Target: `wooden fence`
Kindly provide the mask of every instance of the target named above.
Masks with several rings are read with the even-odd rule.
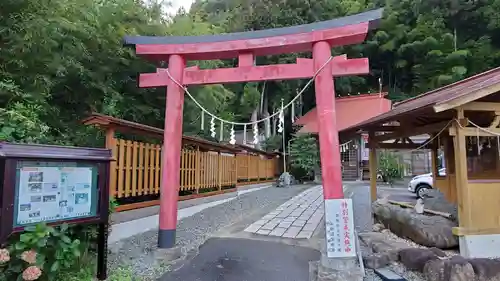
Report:
[[[206,189],[210,190],[234,187],[240,182],[255,182],[275,178],[276,159],[269,159],[256,155],[236,155],[223,154],[211,151],[203,151],[191,149],[183,149],[181,156],[180,181],[180,191],[192,191],[196,193],[202,192]],[[122,198],[159,194],[161,178],[161,147],[158,145],[120,139],[115,139],[116,146],[112,147],[116,160],[116,164],[112,172],[115,174],[110,185],[111,196]]]
[[[258,183],[274,179],[279,172],[277,155],[248,148],[244,150],[240,147],[230,146],[190,137],[184,136],[181,156],[180,175],[180,195],[195,195],[208,192],[215,192],[233,188],[239,184],[248,183]],[[139,134],[159,138],[163,136],[163,130],[95,113],[91,118],[85,119],[84,124],[97,125],[106,130],[106,147],[112,149],[115,160],[111,164],[110,187],[110,195],[119,201],[123,201],[127,204],[145,201],[157,201],[160,192],[162,156],[160,145],[146,142],[128,140],[116,137],[116,132],[123,132]]]

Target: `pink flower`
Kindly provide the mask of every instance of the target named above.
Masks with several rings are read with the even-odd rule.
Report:
[[[22,274],[22,276],[23,280],[28,281],[32,281],[36,280],[40,277],[42,273],[41,269],[36,266],[30,266],[24,270]]]
[[[37,253],[33,250],[29,250],[31,251],[26,251],[21,254],[21,259],[29,264],[35,264],[36,262],[37,257]]]
[[[0,264],[6,263],[10,261],[10,254],[8,250],[6,249],[0,249]]]

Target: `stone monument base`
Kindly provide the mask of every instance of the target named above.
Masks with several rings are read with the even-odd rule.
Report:
[[[322,254],[322,258],[318,265],[318,272],[317,281],[343,281],[347,280],[352,281],[363,281],[364,274],[361,269],[358,263],[358,259],[356,257],[352,258],[329,258]]]
[[[320,239],[321,258],[317,265],[317,279],[313,281],[363,281],[364,273],[358,261],[359,260],[357,256],[353,257],[343,258],[329,258],[327,252],[327,246],[325,237],[324,235],[318,239]],[[325,232],[325,225],[321,223],[319,233],[324,234]]]

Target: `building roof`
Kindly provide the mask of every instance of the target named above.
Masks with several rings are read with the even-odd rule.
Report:
[[[380,94],[364,94],[355,96],[341,97],[336,99],[336,106],[337,128],[340,131],[359,123],[385,112],[389,111],[391,108],[391,100],[385,99],[386,93]],[[303,126],[297,133],[318,133],[317,114],[317,109],[314,108],[297,120],[294,124]]]
[[[260,30],[212,35],[184,36],[124,36],[124,45],[169,44],[186,44],[207,43],[244,40],[258,39],[277,36],[281,36],[308,33],[353,25],[366,22],[370,23],[370,28],[374,28],[378,23],[381,18],[383,13],[383,9],[376,9],[365,12],[325,21],[321,21],[300,25]]]
[[[448,85],[425,93],[396,104],[392,110],[369,119],[353,126],[343,129],[345,133],[361,130],[371,126],[376,126],[384,124],[402,117],[415,117],[420,114],[427,113],[440,113],[486,96],[499,91],[500,79],[500,67],[470,77]]]
[[[83,124],[88,125],[95,125],[104,128],[112,127],[117,131],[124,133],[128,133],[142,135],[146,135],[158,139],[162,139],[163,137],[164,130],[162,129],[142,124],[97,113],[92,113],[92,115],[82,121]],[[234,153],[241,152],[241,148],[236,148],[232,146],[218,143],[195,137],[183,135],[182,140],[184,144],[190,144],[199,146],[207,149],[211,149],[223,152],[229,152]],[[263,152],[261,153],[265,154],[268,152]]]

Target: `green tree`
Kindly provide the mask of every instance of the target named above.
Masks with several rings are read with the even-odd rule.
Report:
[[[0,97],[1,119],[0,136],[3,140],[88,145],[102,145],[102,136],[97,131],[80,125],[78,120],[95,111],[158,127],[164,125],[165,89],[141,89],[137,87],[137,73],[154,72],[157,66],[135,55],[133,49],[121,46],[123,35],[196,35],[258,30],[308,23],[340,17],[379,7],[385,7],[385,13],[379,28],[369,33],[365,43],[332,49],[332,55],[346,54],[350,57],[369,57],[371,70],[369,75],[337,78],[335,84],[337,96],[379,91],[379,77],[391,99],[398,101],[492,68],[500,64],[500,21],[495,13],[500,4],[500,0],[446,0],[442,1],[382,0],[303,1],[299,0],[197,0],[189,11],[180,10],[174,17],[166,16],[163,11],[168,3],[163,1],[148,1],[148,6],[137,0],[64,0],[60,1],[4,0],[0,12]],[[307,81],[297,80],[253,83],[192,87],[188,89],[207,110],[230,120],[247,121],[256,115],[265,116],[279,108],[282,99],[288,102]],[[186,97],[184,116],[184,133],[205,136],[207,132],[200,132],[201,111]],[[293,63],[297,57],[310,57],[310,53],[257,57],[257,65]],[[204,68],[235,67],[237,60],[222,60],[189,62]],[[310,87],[303,95],[303,112],[315,107],[314,87]],[[287,115],[286,127],[292,126]]]
[[[292,169],[291,172],[296,178],[303,178],[305,177],[310,178],[314,177],[315,172],[319,170],[320,165],[319,150],[316,138],[312,135],[308,134],[303,134],[297,135],[296,133],[293,137],[290,143],[290,164]]]

